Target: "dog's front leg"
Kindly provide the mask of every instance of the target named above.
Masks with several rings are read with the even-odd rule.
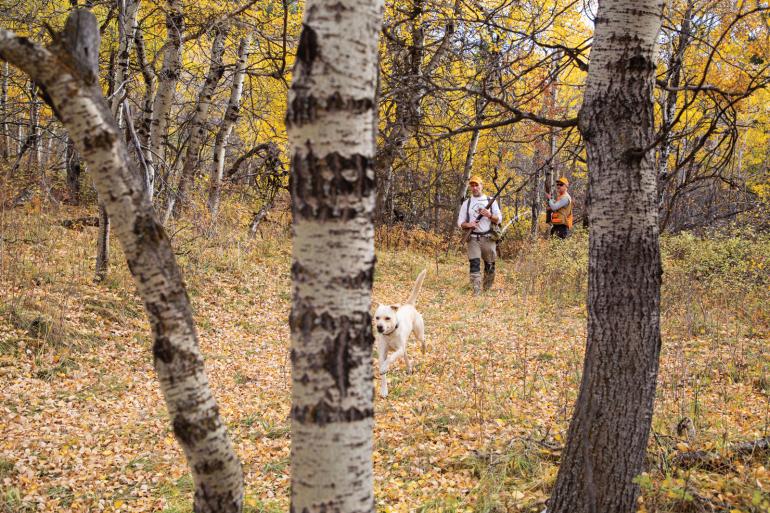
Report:
[[[387,397],[388,393],[387,378],[387,370],[388,366],[386,358],[387,345],[384,339],[378,336],[376,339],[378,354],[380,377],[380,394],[382,398]]]

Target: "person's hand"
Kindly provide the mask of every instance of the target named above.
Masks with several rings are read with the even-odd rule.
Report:
[[[479,210],[479,213],[483,216],[489,218],[491,217],[491,213],[490,210],[482,208],[482,209]]]
[[[548,200],[552,199],[551,198],[551,194],[549,193],[545,193],[545,198]]]
[[[478,221],[474,220],[467,222],[468,228],[474,229],[478,227]]]

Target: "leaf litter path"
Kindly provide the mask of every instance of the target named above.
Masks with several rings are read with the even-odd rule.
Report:
[[[497,288],[477,299],[468,295],[465,258],[455,256],[439,263],[421,254],[385,251],[378,256],[374,301],[404,301],[419,270],[426,266],[430,270],[417,304],[426,319],[428,351],[423,355],[414,341],[410,347],[416,370],[409,376],[401,361],[391,375],[391,396],[386,400],[375,398],[375,494],[380,511],[470,511],[484,500],[496,501],[512,511],[541,507],[556,473],[556,459],[545,447],[562,443],[582,368],[585,316],[580,306],[566,307],[559,318],[516,279],[516,263],[501,263]],[[90,283],[90,268],[57,275],[73,256],[51,245],[45,258],[23,257],[26,270],[4,268],[6,283],[12,292],[0,320],[0,415],[0,472],[3,494],[20,511],[188,511],[192,488],[180,449],[174,440],[152,367],[149,329],[125,268],[115,269],[112,281],[97,288]],[[245,469],[247,511],[284,511],[288,510],[290,377],[288,317],[290,305],[289,249],[269,242],[238,260],[202,254],[184,261],[209,378]],[[21,319],[39,312],[61,323],[43,342]],[[509,467],[504,491],[488,471],[501,463]]]

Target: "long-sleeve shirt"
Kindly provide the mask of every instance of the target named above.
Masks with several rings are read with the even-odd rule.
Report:
[[[462,223],[476,220],[479,215],[479,210],[486,208],[490,198],[485,195],[481,195],[477,197],[472,196],[463,203],[459,212],[457,223],[458,227],[462,228]],[[473,233],[487,233],[491,228],[491,221],[486,217],[482,217],[478,222],[478,226]],[[491,214],[498,219],[498,222],[502,221],[502,216],[500,208],[496,200],[490,209]]]
[[[552,211],[556,211],[566,206],[570,203],[571,199],[568,193],[564,193],[558,200],[548,199],[548,203],[549,207]]]

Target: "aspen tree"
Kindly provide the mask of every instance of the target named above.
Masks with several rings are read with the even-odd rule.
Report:
[[[372,215],[375,201],[373,159],[375,151],[377,51],[382,15],[381,0],[309,0],[306,6],[286,118],[292,159],[291,184],[293,223],[293,298],[291,316],[292,405],[291,414],[292,444],[291,512],[374,512],[372,453],[373,410],[371,296],[375,257]]]
[[[662,0],[600,0],[584,100],[579,116],[579,127],[587,148],[590,200],[588,330],[583,376],[548,513],[630,513],[636,511],[639,490],[633,479],[643,471],[653,410],[660,351],[660,290],[661,278],[655,162],[653,96],[656,39],[661,26]]]
[[[184,450],[195,485],[194,508],[195,513],[236,513],[242,510],[243,496],[242,469],[226,431],[208,383],[188,296],[169,241],[162,227],[155,219],[153,209],[140,178],[132,168],[122,135],[101,92],[95,72],[99,43],[99,34],[95,16],[87,9],[76,9],[70,15],[64,32],[49,49],[0,28],[0,56],[20,68],[45,90],[92,176],[98,195],[114,224],[114,230],[123,247],[127,262],[145,306],[152,329],[154,363],[176,438]]]

